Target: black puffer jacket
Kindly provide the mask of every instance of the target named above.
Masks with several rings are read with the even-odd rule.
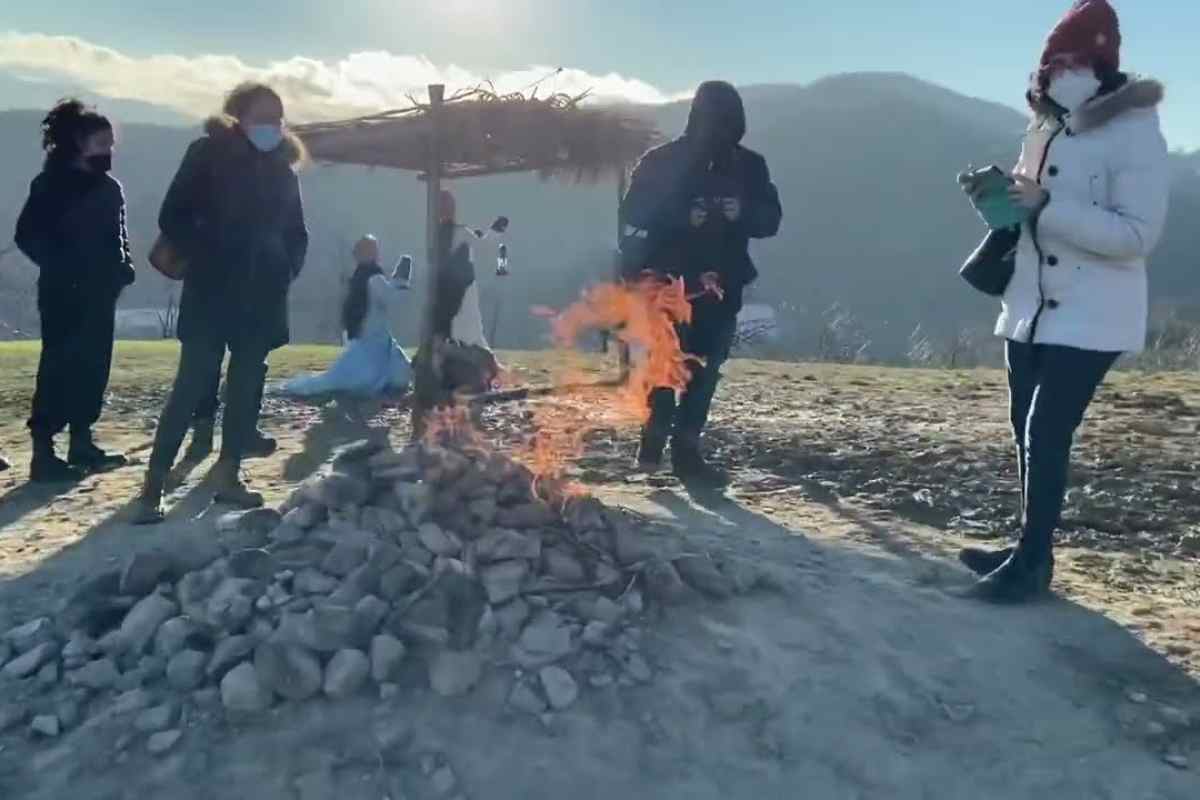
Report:
[[[774,237],[783,218],[778,194],[763,156],[738,144],[746,133],[746,120],[742,100],[734,87],[721,81],[702,84],[694,99],[685,135],[646,153],[634,170],[630,186],[621,206],[623,272],[629,278],[647,269],[686,278],[689,291],[699,291],[699,275],[716,271],[726,296],[722,308],[735,314],[741,307],[744,287],[754,281],[758,273],[748,253],[749,239]],[[714,202],[725,197],[737,197],[741,203],[741,218],[729,223]],[[690,227],[691,210],[698,202],[709,205],[707,222],[700,230]]]
[[[181,299],[178,332],[180,339],[214,335],[235,346],[242,342],[274,349],[289,341],[288,289],[303,267],[308,243],[297,169],[301,151],[288,140],[270,154],[259,153],[229,120],[214,118],[206,124],[206,135],[191,144],[164,200],[159,219],[160,229],[189,261]]]
[[[114,300],[122,288],[133,282],[135,276],[128,242],[125,201],[121,184],[110,175],[95,173],[51,161],[32,182],[28,198],[18,219],[14,239],[20,250],[39,267],[39,301],[43,303],[68,294]]]

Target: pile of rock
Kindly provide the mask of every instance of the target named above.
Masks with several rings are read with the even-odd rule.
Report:
[[[10,703],[0,705],[0,731],[24,725],[36,736],[54,737],[97,713],[132,712],[151,752],[166,752],[180,739],[179,712],[194,701],[237,715],[258,714],[283,701],[349,697],[372,687],[386,697],[419,683],[446,697],[467,694],[489,668],[508,667],[516,676],[509,698],[511,707],[534,714],[565,709],[578,700],[582,685],[595,687],[651,681],[653,670],[641,652],[639,618],[648,603],[675,603],[696,592],[719,599],[751,588],[757,576],[701,557],[665,558],[625,515],[588,498],[535,496],[533,474],[500,454],[418,444],[398,452],[381,443],[362,442],[340,451],[329,471],[303,482],[279,510],[264,509],[223,517],[212,539],[134,555],[121,571],[99,576],[82,586],[56,615],[17,626],[0,638],[0,671]]]

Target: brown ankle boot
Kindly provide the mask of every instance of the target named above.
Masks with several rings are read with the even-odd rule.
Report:
[[[251,491],[245,486],[240,477],[240,468],[238,464],[232,461],[220,460],[214,467],[210,476],[210,483],[214,491],[214,498],[217,503],[233,506],[240,509],[251,509],[261,507],[265,501],[261,494]]]
[[[136,508],[133,520],[133,525],[154,525],[164,521],[163,499],[165,483],[165,476],[161,476],[148,472],[146,476],[142,491],[136,501]]]

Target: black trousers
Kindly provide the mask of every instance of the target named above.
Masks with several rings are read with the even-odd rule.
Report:
[[[226,408],[223,421],[221,459],[239,463],[257,424],[261,381],[265,368],[265,360],[270,348],[266,343],[248,342],[229,342],[217,336],[201,335],[183,339],[180,360],[174,383],[158,425],[149,464],[150,472],[162,475],[170,470],[197,411],[212,396],[212,387],[219,384],[222,364],[227,348],[230,356],[226,380]]]
[[[206,392],[194,415],[195,421],[208,420],[215,420],[221,402],[220,383],[220,375],[218,371],[216,379]],[[263,363],[257,394],[257,401],[260,408],[265,387],[265,382],[268,371],[267,365]]]
[[[1105,376],[1116,362],[1120,354],[1083,350],[1055,345],[1034,345],[1007,341],[1006,358],[1010,398],[1010,416],[1018,457],[1018,472],[1022,489],[1022,546],[1040,550],[1050,550],[1054,531],[1059,524],[1068,482],[1069,461],[1074,435]]]
[[[683,352],[704,358],[704,365],[694,365],[690,380],[678,400],[673,389],[657,389],[652,392],[650,400],[651,416],[645,431],[650,438],[664,441],[671,436],[685,444],[696,445],[705,426],[721,375],[721,368],[728,359],[735,337],[737,322],[736,314],[729,313],[719,306],[707,313],[704,306],[697,306],[693,324],[680,327],[679,332]]]
[[[101,297],[72,290],[57,292],[47,290],[39,293],[38,305],[41,318],[42,346],[31,413],[28,425],[36,438],[51,438],[70,425],[73,433],[82,433],[91,428],[100,417],[110,377],[113,351],[117,292],[106,292]]]

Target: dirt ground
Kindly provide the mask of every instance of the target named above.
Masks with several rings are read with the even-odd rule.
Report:
[[[1103,391],[1080,438],[1053,602],[1003,610],[967,602],[956,595],[970,580],[952,555],[964,542],[998,542],[1013,527],[1016,496],[1001,374],[990,372],[946,372],[734,362],[714,412],[710,446],[737,479],[726,497],[690,495],[669,478],[631,475],[633,430],[595,430],[574,475],[605,502],[644,514],[652,534],[677,538],[685,549],[751,559],[770,573],[772,590],[720,604],[696,603],[645,619],[642,645],[655,677],[648,686],[589,688],[571,710],[543,721],[503,711],[512,670],[495,669],[467,699],[443,701],[415,681],[395,697],[280,707],[259,721],[239,722],[197,709],[189,718],[182,744],[165,757],[150,756],[117,725],[84,726],[47,745],[18,732],[0,737],[0,798],[54,798],[478,798],[625,797],[638,798],[1088,798],[1190,800],[1200,796],[1200,482],[1194,443],[1200,428],[1200,380],[1179,375],[1117,375]],[[168,524],[147,531],[124,522],[142,476],[137,465],[57,493],[22,482],[29,451],[22,431],[31,353],[2,350],[0,446],[15,468],[0,475],[0,630],[50,610],[71,587],[143,547],[211,534],[214,515],[196,472],[182,480]],[[404,409],[299,404],[269,397],[263,426],[282,443],[276,457],[249,465],[252,482],[274,502],[370,426],[391,428],[397,443],[408,437]],[[144,458],[170,375],[171,351],[122,351],[101,439]],[[489,408],[484,427],[499,446],[514,446],[529,432],[525,405]],[[546,380],[547,356],[509,356],[517,381]],[[318,365],[329,353],[306,349],[285,354],[273,378]],[[408,740],[417,759],[395,762],[378,742]],[[455,787],[430,782],[442,764],[452,768]]]

